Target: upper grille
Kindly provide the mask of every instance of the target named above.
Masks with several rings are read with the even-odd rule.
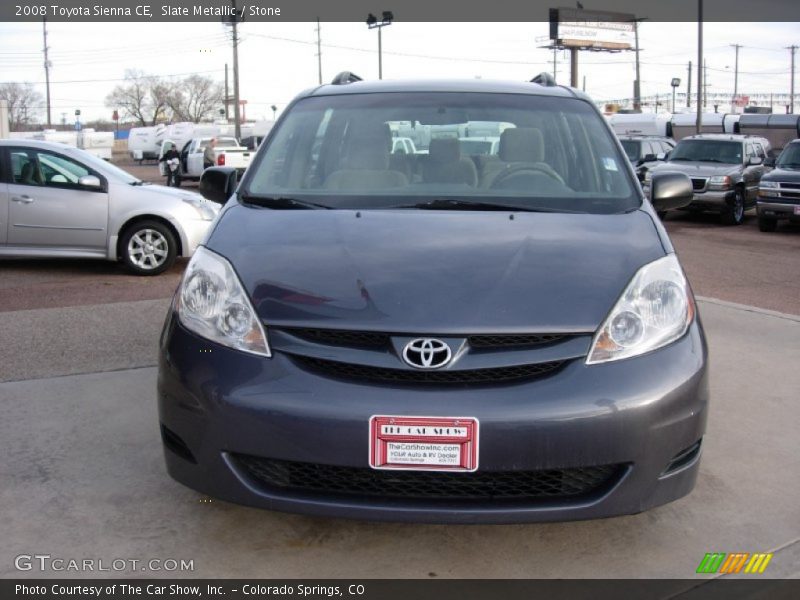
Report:
[[[375,470],[369,468],[347,467],[277,460],[244,455],[235,455],[237,461],[253,479],[270,488],[278,490],[288,490],[321,495],[353,495],[391,499],[401,499],[438,501],[525,500],[551,500],[560,498],[574,500],[606,488],[617,481],[623,470],[621,465],[609,465],[535,471],[521,471],[454,473],[425,471]]]
[[[286,332],[305,340],[326,345],[368,348],[384,348],[389,347],[392,334],[383,332],[357,331],[330,329],[296,328],[284,328]],[[558,342],[567,337],[571,334],[478,334],[466,336],[470,345],[474,348],[496,348],[518,346],[532,346]],[[410,334],[401,334],[407,337]]]
[[[296,355],[292,359],[300,366],[322,375],[338,379],[403,384],[471,384],[506,383],[545,376],[558,370],[566,361],[557,361],[515,366],[467,370],[411,370],[387,368],[341,362]]]
[[[475,348],[491,348],[517,346],[529,346],[553,343],[569,337],[569,334],[534,334],[524,335],[503,334],[499,335],[475,335],[467,337],[470,345]]]
[[[354,347],[376,348],[388,346],[390,339],[388,334],[380,332],[354,331],[329,329],[293,328],[287,328],[286,331],[291,334],[306,340],[321,344]]]
[[[701,191],[705,189],[707,181],[707,178],[691,178],[692,186],[694,191]]]

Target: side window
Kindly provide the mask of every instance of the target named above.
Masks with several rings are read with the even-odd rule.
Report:
[[[81,164],[63,156],[52,154],[48,152],[38,151],[36,157],[41,175],[41,184],[48,187],[69,188],[79,188],[79,179],[82,177],[95,174]]]
[[[765,153],[763,148],[760,143],[754,143],[754,144],[756,151],[758,157],[765,158]]]
[[[22,149],[10,149],[11,176],[11,181],[16,184],[25,185],[39,186],[43,184],[43,180],[42,175],[37,163],[34,151]]]
[[[753,144],[747,142],[746,147],[746,156],[747,158],[756,157],[756,153],[754,149]]]

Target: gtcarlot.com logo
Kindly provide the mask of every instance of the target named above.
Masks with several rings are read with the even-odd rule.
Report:
[[[724,574],[734,574],[738,573],[759,574],[763,573],[774,555],[770,553],[706,553],[696,571],[698,573],[711,574],[715,573]]]
[[[127,571],[194,571],[194,559],[150,559],[116,558],[110,560],[99,558],[71,558],[53,557],[48,554],[22,554],[15,557],[14,566],[19,571],[29,571],[33,570],[44,571],[90,572]]]

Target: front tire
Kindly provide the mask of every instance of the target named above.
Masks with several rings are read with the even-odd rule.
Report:
[[[761,232],[776,232],[778,222],[777,219],[773,218],[766,217],[759,215],[758,218],[758,227]]]
[[[744,222],[745,202],[744,192],[741,188],[737,188],[734,195],[733,203],[725,208],[721,215],[722,222],[727,225],[740,225]]]
[[[173,265],[177,255],[177,243],[174,234],[170,228],[157,221],[142,221],[134,224],[126,229],[120,241],[121,257],[126,266],[137,275],[153,276],[162,273]]]

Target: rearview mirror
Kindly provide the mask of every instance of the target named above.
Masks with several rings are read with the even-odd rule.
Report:
[[[199,185],[199,192],[207,199],[213,202],[221,204],[225,204],[234,193],[238,184],[238,175],[236,169],[231,167],[209,167],[203,171]]]
[[[686,174],[671,172],[665,173],[654,173],[651,182],[651,203],[658,212],[662,211],[680,208],[687,206],[693,200],[693,192],[691,180]]]

